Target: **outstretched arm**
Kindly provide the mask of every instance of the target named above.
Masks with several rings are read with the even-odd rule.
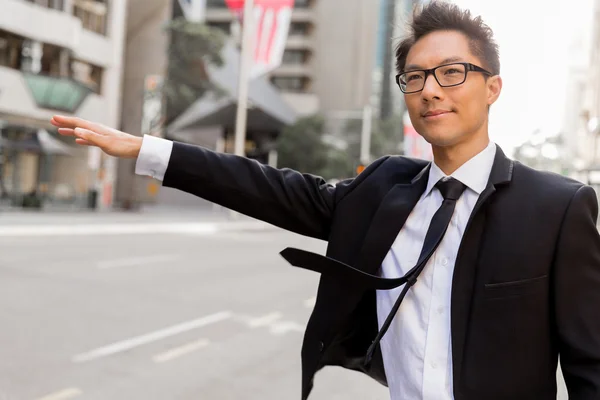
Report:
[[[322,178],[288,169],[277,169],[261,164],[254,160],[229,154],[218,153],[201,147],[173,141],[172,145],[165,148],[172,154],[152,154],[160,152],[160,146],[149,150],[142,157],[168,160],[166,171],[150,170],[150,174],[162,180],[164,186],[179,189],[247,215],[297,233],[322,239],[327,239],[335,202],[336,188],[326,183]],[[62,135],[75,137],[76,143],[87,146],[95,146],[112,156],[123,158],[138,158],[145,139],[79,118],[56,116],[51,121]]]

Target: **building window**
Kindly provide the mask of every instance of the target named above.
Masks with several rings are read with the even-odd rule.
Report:
[[[207,8],[227,8],[227,3],[226,5],[225,0],[207,0]]]
[[[0,31],[0,66],[16,69],[21,69],[21,54],[25,38],[5,31]]]
[[[225,34],[229,35],[231,32],[231,23],[227,22],[212,22],[207,24],[209,27],[218,29],[224,32]]]
[[[295,35],[305,36],[309,35],[310,31],[310,27],[309,23],[303,22],[292,22],[289,29],[289,34],[290,36]]]
[[[282,62],[284,64],[290,64],[294,65],[303,64],[308,60],[308,52],[304,50],[285,50],[283,55]]]
[[[294,4],[294,8],[309,8],[311,5],[312,1],[310,0],[295,0]]]
[[[52,9],[61,10],[63,10],[64,4],[64,0],[25,0],[27,1],[34,4],[44,7]]]
[[[273,77],[271,80],[274,85],[283,91],[292,92],[303,92],[307,90],[309,82],[307,78],[299,77]]]
[[[68,72],[63,70],[61,67],[61,54],[64,50],[59,47],[47,44],[42,44],[41,73],[45,75],[58,77],[59,76],[67,75]]]
[[[106,29],[108,9],[107,2],[106,0],[74,0],[73,5],[73,15],[81,20],[83,28],[103,35],[106,34]]]
[[[91,64],[81,60],[75,59],[71,59],[71,65],[72,75],[73,79],[85,85],[90,88],[93,92],[97,93],[101,93],[102,76],[103,72],[102,68]]]
[[[72,78],[88,87],[91,91],[101,94],[103,69],[98,66],[76,59],[69,60],[69,53],[66,49],[53,45],[32,40],[0,30],[0,66],[21,70],[26,73],[50,77]]]

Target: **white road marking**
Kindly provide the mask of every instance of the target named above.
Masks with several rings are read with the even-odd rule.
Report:
[[[270,325],[279,319],[282,318],[282,314],[278,312],[274,312],[258,318],[250,319],[247,322],[249,327],[254,328],[266,326]]]
[[[201,339],[196,341],[170,350],[160,354],[154,355],[153,359],[155,363],[160,363],[164,362],[169,361],[200,349],[209,345],[211,343],[205,339]]]
[[[80,395],[83,393],[80,389],[76,388],[69,388],[62,390],[37,399],[38,400],[64,400],[71,399]]]
[[[305,326],[292,321],[284,320],[280,319],[284,316],[278,312],[273,312],[257,318],[241,315],[235,316],[234,319],[246,324],[249,328],[267,327],[270,333],[276,335],[282,335],[291,332],[304,332]]]
[[[109,269],[114,268],[136,266],[157,263],[161,263],[174,261],[180,258],[180,256],[172,254],[164,254],[162,255],[156,255],[143,257],[139,257],[125,258],[112,260],[100,261],[96,264],[99,269]]]
[[[307,308],[313,308],[316,302],[316,297],[312,297],[304,301],[304,306]]]
[[[270,333],[277,335],[281,335],[285,334],[289,332],[304,332],[305,326],[292,321],[278,321],[270,325]]]
[[[212,324],[226,320],[232,317],[232,313],[228,311],[224,311],[179,324],[156,331],[98,348],[85,353],[80,354],[73,357],[72,361],[76,363],[86,362],[129,350],[139,346],[143,345],[185,332]]]

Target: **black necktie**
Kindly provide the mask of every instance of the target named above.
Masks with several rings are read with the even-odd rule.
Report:
[[[388,329],[402,301],[410,287],[416,283],[417,278],[440,243],[446,232],[456,206],[456,201],[460,198],[466,187],[462,182],[450,177],[446,177],[439,181],[436,186],[441,193],[444,199],[442,204],[433,216],[426,234],[422,249],[417,264],[405,274],[406,284],[381,328],[368,350],[366,355],[365,364],[370,363],[374,350],[381,339]]]
[[[417,278],[440,243],[446,231],[454,211],[456,202],[465,190],[466,186],[454,178],[442,178],[435,186],[440,191],[444,199],[442,204],[433,216],[429,226],[417,264],[402,277],[389,279],[370,274],[333,259],[295,248],[286,248],[280,254],[292,265],[333,276],[349,285],[367,289],[388,290],[406,284],[383,325],[368,350],[365,359],[365,364],[370,363],[374,350],[389,327],[408,289],[416,283]]]

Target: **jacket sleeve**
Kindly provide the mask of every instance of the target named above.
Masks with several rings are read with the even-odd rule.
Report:
[[[174,142],[172,152],[162,186],[175,188],[197,196],[225,207],[296,233],[325,240],[327,241],[335,206],[343,194],[356,184],[355,179],[346,180],[335,186],[327,183],[320,177],[295,171],[290,169],[277,169],[247,158],[228,154],[219,153],[197,146]],[[373,163],[370,167],[374,169]]]
[[[575,193],[565,214],[556,250],[554,273],[555,307],[560,361],[570,400],[588,400],[600,398],[600,237],[596,226],[598,213],[598,203],[594,190],[588,186],[582,186]]]

